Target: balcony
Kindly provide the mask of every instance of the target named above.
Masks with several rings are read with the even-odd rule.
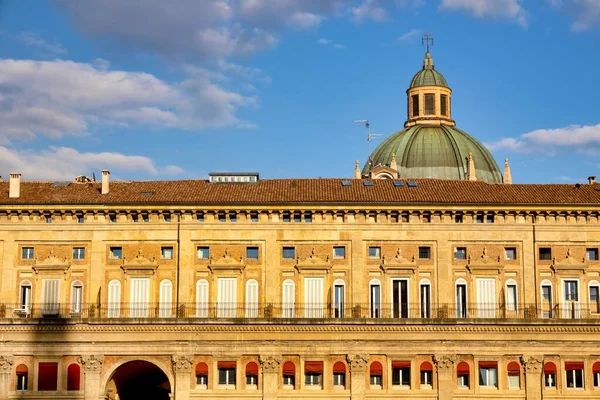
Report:
[[[0,318],[15,319],[74,320],[114,320],[119,319],[154,320],[248,320],[258,319],[265,320],[307,320],[316,321],[336,320],[350,322],[354,320],[370,320],[391,323],[395,321],[403,321],[433,323],[437,322],[458,323],[463,320],[564,320],[600,319],[600,314],[595,304],[571,303],[559,304],[551,308],[532,304],[526,304],[515,307],[475,304],[436,304],[424,309],[418,304],[383,304],[375,305],[360,303],[337,306],[326,304],[287,304],[201,303],[164,304],[152,303],[118,303],[116,304],[81,304],[76,306],[61,304],[33,304],[26,306],[11,304],[0,304]]]

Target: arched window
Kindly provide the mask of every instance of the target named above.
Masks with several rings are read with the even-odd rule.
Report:
[[[206,363],[201,362],[196,365],[195,371],[196,379],[196,383],[197,387],[203,388],[205,389],[207,388],[208,380],[208,367]]]
[[[253,362],[249,362],[246,366],[246,387],[249,388],[257,388],[258,382],[258,371],[259,371],[257,363]]]
[[[83,284],[78,280],[71,283],[71,313],[75,313],[78,314],[82,312],[83,296]]]
[[[520,389],[520,368],[519,363],[518,363],[514,361],[509,363],[507,367],[508,381],[509,389]]]
[[[283,282],[282,287],[282,318],[293,318],[295,313],[295,284],[293,280],[288,279]]]
[[[549,388],[554,389],[556,388],[556,379],[557,369],[556,365],[552,362],[544,362],[543,373],[544,371],[544,384],[545,388]]]
[[[383,367],[381,363],[377,361],[375,361],[370,364],[369,370],[370,380],[370,386],[373,387],[381,388],[382,387],[382,383]]]
[[[425,362],[421,363],[420,368],[420,384],[421,388],[431,388],[432,386],[433,370],[433,365],[429,362]]]
[[[467,303],[467,281],[461,278],[456,281],[455,285],[456,299],[456,318],[467,318],[468,314]]]
[[[288,361],[283,364],[282,370],[283,382],[284,389],[294,389],[295,387],[295,366],[293,362],[289,361]]]
[[[255,279],[251,279],[246,282],[246,318],[258,318],[258,311],[259,307],[258,302],[258,283]]]
[[[460,362],[457,366],[457,385],[458,387],[469,388],[470,382],[470,371],[469,364],[463,361],[464,362]]]
[[[108,288],[108,318],[120,318],[121,298],[121,285],[120,281],[116,280],[110,280]]]
[[[427,279],[422,279],[419,284],[420,292],[420,314],[421,318],[431,318],[431,282]]]
[[[22,364],[21,364],[16,367],[16,390],[19,391],[24,391],[28,390],[28,369],[26,365]]]
[[[74,363],[69,365],[67,372],[67,391],[76,391],[80,390],[80,366]]]
[[[171,280],[165,279],[160,282],[159,308],[159,317],[164,318],[169,318],[173,315],[172,304],[172,285]]]
[[[541,300],[540,298],[541,304],[541,318],[552,318],[554,317],[553,313],[554,309],[553,293],[552,282],[549,280],[543,280],[541,283],[541,288],[540,292]]]
[[[515,279],[507,279],[505,286],[505,303],[506,307],[507,317],[517,317],[516,313],[518,310],[517,284]]]
[[[345,281],[341,279],[335,279],[333,287],[333,318],[343,318],[346,316],[345,307]]]
[[[204,279],[200,279],[196,285],[196,318],[207,318],[208,316],[209,300],[208,302],[209,294],[209,290],[208,281]]]
[[[26,280],[21,282],[20,286],[19,305],[19,313],[25,316],[30,316],[31,305],[32,289],[32,285],[30,281]]]
[[[369,313],[371,318],[381,318],[381,282],[377,279],[372,279],[369,284],[370,302],[370,309]]]
[[[596,280],[591,280],[588,285],[588,289],[590,309],[590,313],[595,314],[600,313],[600,283]]]
[[[343,362],[339,361],[334,364],[333,369],[333,382],[334,386],[336,386],[345,387],[346,383],[346,364]]]

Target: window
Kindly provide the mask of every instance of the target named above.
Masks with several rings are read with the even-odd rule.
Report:
[[[259,222],[259,217],[257,212],[251,212],[250,215],[250,221],[253,222]]]
[[[433,365],[429,362],[423,362],[420,367],[420,383],[421,387],[425,386],[426,387],[431,387],[432,385]]]
[[[392,386],[405,386],[410,387],[410,362],[404,362],[392,361]]]
[[[511,279],[506,282],[506,312],[512,312],[517,311],[517,284],[515,280]],[[515,316],[508,313],[508,317]]]
[[[584,376],[583,378],[584,362],[565,362],[566,380],[566,388],[584,388]]]
[[[413,95],[411,96],[412,102],[412,116],[415,117],[419,116],[419,96],[417,95]]]
[[[291,220],[290,213],[288,212],[284,212],[282,217],[282,221],[285,222],[291,222]]]
[[[443,116],[447,116],[448,114],[448,96],[444,94],[441,94],[440,97],[440,101],[441,113]]]
[[[544,384],[545,388],[556,388],[556,373],[557,369],[555,364],[551,362],[545,362],[543,367],[544,377]]]
[[[80,379],[81,375],[80,370],[80,366],[77,364],[69,364],[67,371],[67,391],[76,391],[80,390]]]
[[[235,212],[230,212],[229,215],[229,221],[233,223],[237,222],[237,213]]]
[[[197,249],[197,258],[200,259],[208,259],[210,256],[210,248],[207,246],[198,246]]]
[[[252,246],[246,248],[246,258],[249,259],[258,259],[259,257],[259,251],[258,247]]]
[[[284,259],[295,259],[295,247],[283,247],[283,249],[282,254]]]
[[[294,281],[290,279],[286,279],[282,285],[282,318],[293,318],[295,313],[295,285]]]
[[[34,248],[32,247],[23,247],[22,250],[22,259],[33,259],[34,257]]]
[[[431,254],[430,247],[419,247],[419,259],[429,259],[431,258]]]
[[[109,215],[109,219],[111,223],[115,223],[117,222],[117,218],[116,214],[112,213],[110,214]]]
[[[195,371],[196,379],[196,385],[202,387],[200,388],[205,388],[207,387],[208,379],[208,367],[206,363],[201,362],[196,365]]]
[[[381,363],[377,361],[371,363],[369,370],[370,378],[370,386],[373,388],[381,388],[382,386],[382,378],[383,368]]]
[[[201,223],[205,222],[205,214],[202,212],[200,212],[196,214],[196,216],[197,222]]]
[[[566,280],[565,282],[564,280],[565,296],[565,300],[568,301],[578,301],[578,281],[572,280]]]
[[[465,247],[458,247],[454,249],[454,259],[457,260],[466,260],[467,256],[467,251]]]
[[[16,367],[16,390],[19,391],[26,391],[28,388],[28,367],[23,364],[21,364]]]
[[[165,213],[163,214],[164,222],[171,222],[171,214],[169,213]]]
[[[334,364],[333,369],[333,384],[334,386],[338,386],[345,387],[346,367],[346,366],[343,362],[339,362],[339,361]]]
[[[455,214],[454,219],[455,223],[463,223],[463,216],[464,215],[456,213],[458,214]]]
[[[420,284],[420,312],[421,318],[431,318],[431,286],[429,280],[423,279]]]
[[[381,291],[381,286],[379,280],[374,279],[370,283],[370,318],[377,318],[381,317],[381,297],[380,299]]]
[[[224,223],[225,221],[226,223],[226,213],[224,212],[219,212],[218,215],[218,222]]]
[[[552,260],[552,255],[551,248],[539,248],[539,259],[542,260]]]
[[[237,278],[217,278],[217,317],[227,317],[232,318],[237,316],[237,305],[236,301],[237,297]]]
[[[593,373],[593,382],[594,388],[600,388],[600,362],[595,362],[593,365],[592,371]]]
[[[587,260],[592,261],[598,261],[599,259],[598,252],[598,248],[588,248],[586,251],[586,256]]]
[[[48,223],[52,223],[52,215],[46,215],[45,218],[45,222]]]
[[[143,213],[142,216],[142,220],[144,223],[148,223],[149,221],[149,215],[147,213]]]
[[[114,260],[118,259],[122,259],[122,248],[120,247],[110,247],[110,254],[109,258]]]
[[[42,279],[42,303],[41,307],[43,316],[58,316],[59,312],[60,300],[60,279]]]
[[[323,371],[323,361],[306,361],[304,365],[305,369],[305,386],[321,386],[322,375]]]
[[[283,364],[282,370],[283,382],[284,388],[289,388],[293,389],[295,385],[295,366],[293,362],[288,361]]]
[[[110,280],[108,288],[108,318],[116,318],[120,317],[120,306],[121,290],[121,286],[120,281],[116,280]]]
[[[31,301],[32,287],[31,282],[27,281],[22,281],[20,287],[20,298],[19,309],[28,317],[31,305]]]
[[[486,223],[491,224],[489,223],[494,223],[494,215],[492,214],[487,214],[486,217]]]
[[[425,115],[434,115],[435,113],[435,95],[433,94],[425,94]]]
[[[38,368],[38,391],[57,391],[58,371],[58,363],[52,362],[40,362]]]
[[[371,258],[380,258],[381,256],[381,248],[378,246],[370,246],[368,250],[368,256]]]
[[[138,214],[137,213],[133,213],[131,214],[132,220],[132,221],[136,223],[139,222]]]
[[[467,318],[467,288],[466,281],[462,278],[456,281],[456,318]]]
[[[508,260],[516,260],[516,248],[512,247],[508,247],[510,248],[505,248],[505,259]]]
[[[77,314],[82,312],[83,292],[83,286],[81,282],[77,280],[72,283],[71,288],[71,312]]]
[[[589,295],[590,309],[590,313],[596,314],[600,313],[600,283],[597,281],[592,281],[589,285]]]
[[[484,222],[484,218],[483,214],[477,214],[476,217],[476,223],[481,224]]]
[[[218,362],[218,385],[236,385],[236,365],[235,361],[229,362],[231,361],[225,361],[221,362]]]
[[[518,363],[513,361],[509,363],[507,369],[508,379],[508,383],[509,389],[520,389],[520,367]]]
[[[171,246],[165,246],[161,247],[161,259],[168,260],[174,259],[173,258],[173,247]]]
[[[255,362],[251,362],[246,365],[246,385],[251,387],[256,388],[258,384],[258,370],[259,372],[258,366]]]
[[[294,212],[293,217],[293,221],[296,223],[301,223],[302,221],[302,214],[299,212]]]
[[[312,223],[312,212],[308,211],[304,213],[304,222],[307,223]]]
[[[469,388],[470,384],[470,369],[468,363],[464,362],[460,362],[457,366],[457,386],[461,388]]]
[[[491,387],[498,388],[497,377],[497,362],[479,362],[479,385],[483,387]]]
[[[333,306],[334,310],[334,318],[345,318],[345,284],[343,280],[338,279],[334,283],[334,302]]]
[[[345,246],[334,246],[333,249],[333,254],[334,258],[341,258],[341,259],[345,258],[346,254],[346,250]]]
[[[77,215],[77,222],[80,223],[84,223],[85,221],[84,216],[80,214],[81,215]]]
[[[85,259],[85,248],[81,247],[74,247],[73,250],[73,259],[76,260],[81,260]]]
[[[258,282],[254,279],[249,279],[246,283],[246,318],[258,318],[258,311],[259,307],[258,300]]]
[[[171,281],[167,279],[163,279],[160,283],[159,304],[159,318],[170,318],[173,312],[172,301],[172,285]]]
[[[544,280],[541,285],[541,300],[542,314],[542,318],[553,318],[553,309],[552,286],[550,281]]]

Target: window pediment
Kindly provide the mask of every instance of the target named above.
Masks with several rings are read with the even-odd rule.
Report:
[[[492,258],[487,254],[487,250],[488,249],[484,248],[481,256],[474,259],[469,256],[468,259],[468,263],[466,267],[468,271],[472,274],[478,274],[482,275],[489,274],[499,274],[503,270],[505,265],[501,261],[500,256]]]
[[[211,257],[208,267],[214,274],[217,271],[229,271],[242,273],[246,266],[242,256],[238,259],[231,256],[227,248],[224,255],[216,260]]]
[[[328,254],[324,260],[315,253],[315,248],[313,247],[310,255],[304,260],[299,260],[298,258],[295,268],[301,273],[307,271],[323,271],[327,273],[331,270],[332,266],[329,255]]]
[[[418,266],[415,259],[414,254],[411,259],[405,257],[401,254],[401,250],[399,247],[396,254],[393,258],[388,258],[384,255],[382,259],[381,268],[385,273],[392,272],[409,272],[413,274],[418,270]]]
[[[67,258],[62,259],[58,257],[54,254],[53,250],[51,250],[49,255],[46,259],[42,260],[34,260],[32,268],[37,275],[41,271],[62,271],[65,275],[70,267],[70,263],[68,262]]]
[[[123,263],[121,269],[128,275],[153,275],[156,271],[158,267],[158,263],[156,261],[156,257],[154,257],[150,260],[143,255],[140,247],[137,255],[130,261],[123,257]]]
[[[581,261],[572,256],[570,247],[567,251],[567,256],[562,260],[560,262],[556,262],[556,257],[553,258],[553,263],[551,267],[556,274],[566,273],[567,274],[571,274],[574,272],[578,272],[585,273],[588,267],[583,257]]]

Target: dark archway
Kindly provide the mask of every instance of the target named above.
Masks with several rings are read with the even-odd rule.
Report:
[[[138,360],[128,362],[117,368],[107,386],[106,393],[109,399],[130,400],[136,400],[140,399],[149,400],[169,400],[171,389],[168,377],[159,367],[150,362]]]

